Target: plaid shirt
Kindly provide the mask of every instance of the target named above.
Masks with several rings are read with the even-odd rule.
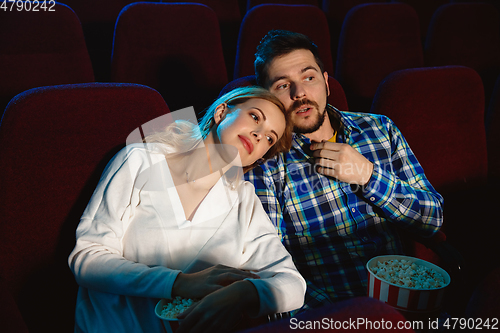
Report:
[[[373,173],[367,187],[358,187],[316,173],[309,139],[302,135],[294,134],[292,148],[288,153],[282,154],[247,173],[245,178],[253,183],[266,211],[281,237],[284,244],[293,257],[297,267],[308,283],[305,304],[305,308],[313,308],[329,302],[355,296],[366,295],[367,281],[366,263],[372,257],[384,254],[402,254],[402,246],[398,236],[398,228],[417,233],[422,236],[430,236],[439,229],[442,223],[442,198],[429,183],[422,168],[402,135],[390,119],[382,115],[341,112],[328,105],[329,117],[339,119],[342,126],[336,142],[349,144],[374,164]]]

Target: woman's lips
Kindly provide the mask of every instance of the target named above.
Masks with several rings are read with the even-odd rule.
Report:
[[[249,139],[243,136],[238,135],[238,136],[244,147],[247,151],[250,155],[251,154],[254,148],[253,149],[253,145]]]

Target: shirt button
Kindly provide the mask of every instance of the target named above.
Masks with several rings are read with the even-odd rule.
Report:
[[[375,201],[375,198],[374,197],[370,197],[370,201],[373,201],[371,202]]]
[[[351,209],[353,213],[357,211],[355,210],[357,209],[353,208]]]

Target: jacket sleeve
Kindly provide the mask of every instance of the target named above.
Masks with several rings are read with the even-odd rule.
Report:
[[[259,316],[266,314],[290,311],[300,308],[303,304],[306,287],[305,281],[296,268],[291,256],[282,244],[276,231],[263,208],[260,200],[255,194],[255,188],[249,183],[245,183],[246,197],[249,199],[242,202],[246,205],[242,209],[248,222],[248,227],[245,237],[241,268],[250,270],[259,275],[262,279],[249,279],[254,285],[258,291],[260,302]]]
[[[141,198],[141,189],[148,180],[147,174],[150,169],[150,164],[147,153],[143,150],[126,147],[119,152],[108,164],[92,197],[82,217],[76,232],[76,245],[69,257],[69,265],[79,285],[88,288],[121,295],[161,298],[170,298],[173,283],[179,271],[160,266],[151,267],[147,265],[131,261],[124,258],[122,240],[133,217],[135,208],[139,205]]]

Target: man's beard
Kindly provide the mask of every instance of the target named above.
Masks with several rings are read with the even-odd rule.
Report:
[[[288,110],[288,112],[293,112],[298,109],[303,105],[307,104],[312,106],[320,112],[313,114],[308,117],[317,117],[314,123],[307,126],[299,126],[295,124],[293,131],[296,133],[307,134],[312,133],[316,131],[321,127],[324,122],[326,113],[326,107],[323,112],[319,111],[319,106],[316,102],[305,99],[303,100],[297,100],[292,104]]]

